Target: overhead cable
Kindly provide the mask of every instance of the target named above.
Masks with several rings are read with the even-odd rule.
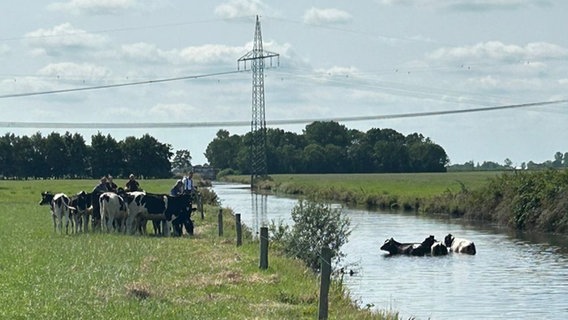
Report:
[[[190,122],[161,122],[139,123],[83,123],[61,122],[0,122],[0,127],[7,128],[33,128],[37,129],[41,128],[62,129],[133,129],[137,128],[141,129],[160,128],[194,128],[217,127],[221,128],[228,127],[239,127],[250,126],[250,121],[245,121]],[[266,121],[266,126],[273,125],[308,124],[317,121],[328,121],[345,122],[396,119],[455,114],[494,111],[508,109],[513,109],[533,107],[567,103],[568,99],[530,103],[474,108],[468,109],[450,110],[382,115],[347,117],[321,118],[301,119],[271,120]]]
[[[0,99],[21,97],[43,95],[74,92],[80,91],[84,91],[106,89],[113,88],[139,85],[160,83],[177,81],[184,80],[197,79],[201,78],[212,77],[223,75],[233,74],[242,72],[246,72],[249,70],[239,70],[235,71],[231,71],[212,73],[197,75],[186,76],[169,78],[123,83],[104,85],[84,87],[55,90],[32,92],[18,93],[12,94],[0,95]]]

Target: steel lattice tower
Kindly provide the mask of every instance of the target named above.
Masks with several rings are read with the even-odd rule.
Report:
[[[279,65],[279,54],[263,50],[262,38],[260,21],[257,15],[256,20],[253,50],[238,59],[238,70],[242,61],[245,70],[247,61],[251,60],[252,80],[252,109],[251,132],[250,160],[251,170],[251,189],[254,185],[254,181],[258,177],[266,176],[267,172],[266,141],[265,99],[264,88],[264,71],[266,58],[270,58],[270,66],[272,66],[272,59],[277,57]]]

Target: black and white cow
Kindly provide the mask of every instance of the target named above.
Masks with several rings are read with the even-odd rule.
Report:
[[[75,223],[75,232],[80,232],[78,231],[87,232],[88,230],[88,222],[90,218],[92,212],[91,199],[91,194],[84,191],[80,191],[80,192],[70,197],[70,207],[74,208],[70,211],[70,215]]]
[[[185,222],[189,233],[193,233],[193,228],[190,217],[192,204],[191,205],[192,196],[189,194],[184,194],[177,196],[173,196],[162,194],[148,194],[144,192],[130,192],[126,198],[129,208],[129,214],[127,224],[129,232],[134,232],[137,223],[143,215],[157,215],[156,219],[165,219],[164,235],[169,236],[172,223],[175,225]]]
[[[70,200],[68,196],[62,193],[53,194],[49,192],[42,192],[41,194],[42,198],[38,205],[49,205],[53,220],[54,226],[54,232],[62,233],[63,218],[65,219],[66,233],[68,233],[69,215],[70,209],[75,209],[69,206]]]
[[[105,229],[109,232],[116,226],[117,232],[126,231],[126,222],[128,215],[128,204],[124,201],[122,197],[117,194],[113,192],[105,192],[100,195],[99,199],[99,203],[101,218],[101,231]]]

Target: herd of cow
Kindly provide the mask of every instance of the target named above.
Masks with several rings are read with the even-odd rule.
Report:
[[[53,221],[54,231],[62,234],[65,225],[65,232],[69,233],[69,225],[71,225],[71,233],[88,232],[88,222],[92,220],[91,229],[110,232],[114,231],[132,234],[136,233],[145,234],[148,220],[153,220],[154,232],[158,235],[170,236],[173,231],[173,236],[182,236],[184,227],[189,235],[193,235],[193,223],[191,219],[193,193],[185,193],[175,196],[148,193],[143,191],[121,192],[88,193],[82,191],[70,197],[63,193],[42,192],[40,205],[49,205]]]
[[[422,243],[402,243],[398,242],[392,238],[386,240],[380,249],[389,252],[390,255],[403,254],[405,255],[420,256],[430,255],[435,256],[446,255],[450,252],[462,253],[474,255],[476,254],[476,248],[474,242],[466,239],[454,237],[451,233],[444,238],[444,242],[437,241],[433,235],[428,236]]]

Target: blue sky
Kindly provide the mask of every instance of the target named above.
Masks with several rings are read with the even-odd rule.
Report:
[[[421,133],[443,147],[453,163],[512,160],[515,165],[530,161],[552,160],[555,152],[568,152],[567,103],[495,111],[387,119],[376,119],[387,115],[471,109],[568,99],[568,0],[448,0],[272,1],[250,0],[209,1],[143,0],[70,0],[48,1],[3,1],[0,7],[0,88],[1,134],[12,132],[18,135],[69,131],[81,133],[89,144],[91,136],[99,131],[119,139],[148,133],[177,150],[190,149],[194,164],[205,163],[204,150],[222,126],[233,134],[245,134],[250,126],[232,126],[251,121],[251,72],[237,72],[237,59],[252,49],[255,15],[260,15],[264,48],[280,54],[280,66],[265,71],[266,120],[337,119],[347,127],[364,131],[373,128],[392,128],[404,134]],[[143,128],[139,129],[89,128],[83,129],[10,127],[6,123],[26,124],[31,122],[66,123],[161,123],[184,122],[205,125],[191,128]],[[174,78],[199,76],[193,79],[115,88],[17,97],[12,95]],[[301,133],[306,124],[277,125],[284,130]],[[350,121],[352,117],[368,117],[374,120]]]

